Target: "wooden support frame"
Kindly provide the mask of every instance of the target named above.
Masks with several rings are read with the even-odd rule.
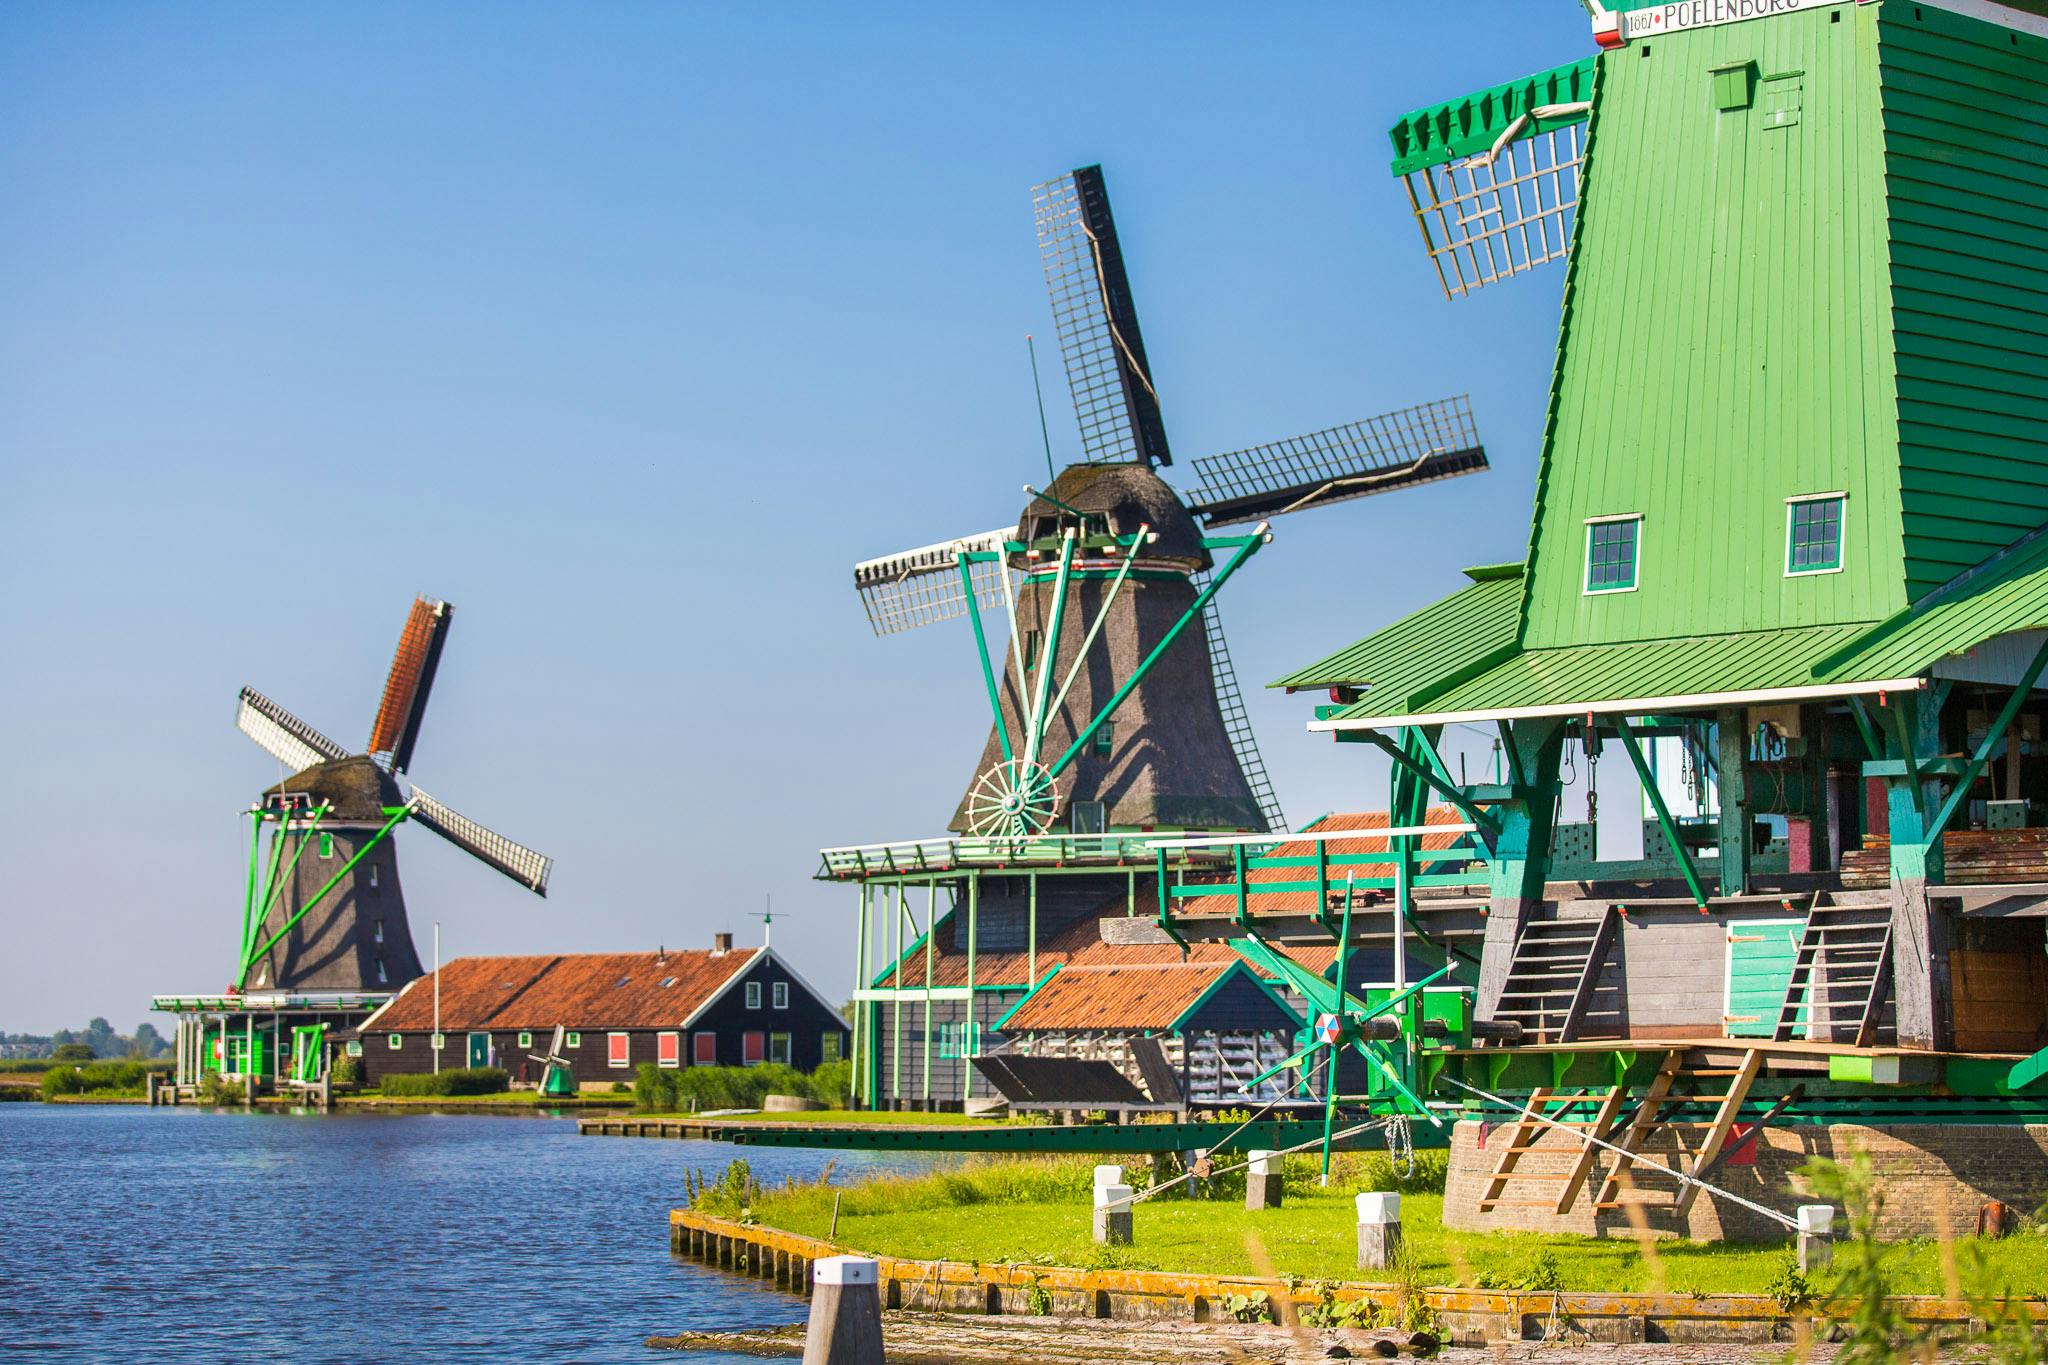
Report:
[[[2024,672],[2006,703],[1988,729],[1984,738],[1956,780],[1955,786],[1927,827],[1924,837],[1930,843],[1939,840],[1955,813],[1968,798],[1969,791],[2003,740],[2044,668],[2048,668],[2048,641],[2044,641]]]
[[[1503,832],[1500,821],[1472,801],[1461,788],[1438,776],[1431,766],[1418,762],[1380,730],[1361,731],[1370,743],[1382,750],[1395,763],[1441,794],[1470,820],[1496,839]]]
[[[1601,1150],[1595,1143],[1609,1140],[1618,1121],[1629,1090],[1625,1083],[1616,1083],[1604,1098],[1591,1123],[1590,1135],[1593,1140],[1582,1143],[1556,1202],[1555,1212],[1561,1216],[1567,1213],[1595,1166]]]
[[[1709,898],[1704,890],[1695,865],[1680,837],[1680,833],[1644,756],[1636,735],[1625,717],[1615,717],[1616,731],[1650,801],[1660,828],[1678,860],[1683,877],[1702,913],[1707,909]]]
[[[1750,1050],[1745,1053],[1742,1061],[1729,1081],[1707,1134],[1691,1163],[1690,1173],[1696,1176],[1717,1160],[1761,1067],[1763,1056],[1762,1050]],[[1702,1186],[1687,1182],[1677,1193],[1672,1212],[1679,1218],[1685,1218],[1696,1199]]]

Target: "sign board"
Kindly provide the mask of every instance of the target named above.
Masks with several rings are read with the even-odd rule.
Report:
[[[1675,2],[1628,10],[1621,15],[1621,35],[1625,42],[1688,30],[1825,8],[1851,2],[1847,0],[1675,0]]]

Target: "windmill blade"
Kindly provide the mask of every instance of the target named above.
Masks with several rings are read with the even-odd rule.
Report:
[[[411,606],[373,725],[367,751],[396,773],[408,768],[453,611],[452,604],[420,596]]]
[[[1172,462],[1101,169],[1091,165],[1033,188],[1034,206],[1043,265],[1057,333],[1080,429],[1084,458],[1088,463],[1145,462],[1158,467]]]
[[[1404,181],[1425,248],[1449,300],[1569,255],[1592,105],[1595,61],[1589,58],[1406,115],[1390,132],[1396,155],[1391,170]]]
[[[1217,611],[1217,599],[1212,597],[1203,610],[1203,626],[1209,653],[1212,676],[1219,712],[1237,762],[1265,821],[1266,832],[1281,833],[1287,830],[1286,818],[1260,752]],[[1207,572],[1190,577],[1198,593],[1207,585]]]
[[[472,821],[415,786],[412,790],[411,818],[537,894],[544,896],[552,860]]]
[[[1190,505],[1210,526],[1255,520],[1483,470],[1489,466],[1465,395],[1411,407],[1300,437],[1220,455],[1200,457],[1193,462],[1202,482]]]
[[[349,757],[348,751],[266,697],[250,688],[243,688],[238,697],[237,726],[262,748],[295,772],[326,762]]]
[[[966,590],[957,571],[961,551],[999,552],[1016,533],[1013,525],[971,536],[860,562],[854,567],[854,581],[876,636],[884,636],[967,615]],[[969,564],[977,608],[999,607],[1003,601],[1002,575],[1010,571],[1004,561],[994,560]]]

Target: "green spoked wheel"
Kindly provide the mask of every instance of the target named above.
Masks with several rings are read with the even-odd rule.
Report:
[[[1023,758],[1001,761],[977,779],[967,796],[966,813],[968,826],[973,835],[990,838],[1031,838],[1043,835],[1051,828],[1058,801],[1052,777],[1044,764]]]

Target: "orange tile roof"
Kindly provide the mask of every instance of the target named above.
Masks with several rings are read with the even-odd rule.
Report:
[[[655,952],[458,958],[440,967],[440,1025],[444,1032],[493,1029],[550,1030],[558,1025],[574,1028],[676,1028],[754,959],[761,949],[738,949],[721,953],[709,949]],[[432,1029],[435,1011],[435,973],[418,977],[363,1027],[383,1031]]]
[[[1318,914],[1314,891],[1261,892],[1254,889],[1248,895],[1247,911],[1252,915]],[[1388,829],[1388,811],[1327,814],[1300,833]],[[1248,882],[1255,888],[1261,883],[1313,881],[1313,867],[1251,867]],[[1187,915],[1234,913],[1234,897],[1200,897],[1179,912]],[[1385,837],[1342,841],[1330,844],[1331,853],[1346,854],[1386,852],[1389,841]],[[1463,813],[1447,805],[1432,806],[1425,816],[1425,825],[1459,825],[1467,822]],[[1421,836],[1422,850],[1450,849],[1469,835],[1448,830]],[[1273,856],[1314,857],[1315,843],[1294,839],[1267,851]],[[1361,876],[1390,876],[1390,865],[1368,865],[1354,869]],[[1332,868],[1332,889],[1342,889],[1343,871]],[[1218,880],[1230,881],[1227,873]]]
[[[1094,1030],[1169,1030],[1211,987],[1236,968],[1232,962],[1177,962],[1135,965],[1066,966],[1053,975],[1003,1022],[1003,1032]]]
[[[1086,917],[1041,940],[1035,964],[1039,980],[1056,966],[1102,966],[1177,965],[1184,962],[1227,965],[1241,959],[1223,942],[1196,942],[1185,953],[1174,942],[1118,945],[1102,941],[1095,917]],[[941,921],[933,935],[932,986],[955,989],[967,985],[967,962],[964,946],[956,946],[956,929],[965,921],[958,913]],[[979,985],[1031,985],[1031,955],[1021,952],[981,952],[976,953],[974,980]],[[1312,971],[1325,972],[1335,960],[1335,943],[1327,946],[1282,945],[1280,950]],[[922,988],[925,984],[925,954],[922,944],[906,949],[899,968],[906,988]],[[893,973],[883,971],[880,986],[895,985]],[[1114,903],[1119,914],[1124,903],[1120,896]]]

